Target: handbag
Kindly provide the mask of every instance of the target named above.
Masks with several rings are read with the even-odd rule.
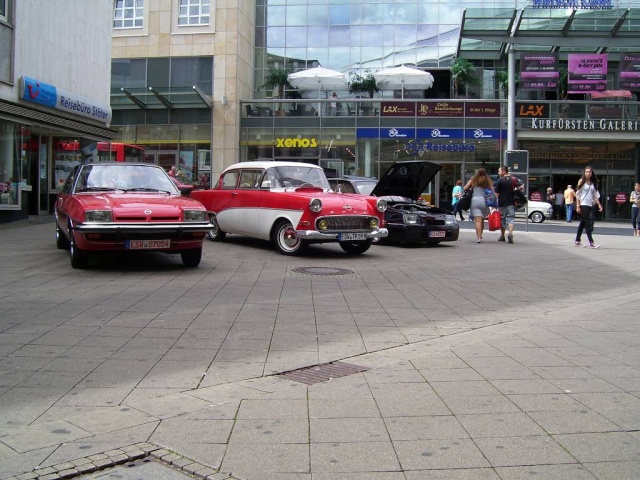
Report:
[[[514,205],[517,210],[527,205],[527,199],[525,195],[520,188],[516,185],[516,181],[514,177],[512,177],[513,193]]]
[[[502,221],[500,212],[498,210],[494,210],[489,214],[487,218],[488,222],[488,227],[490,231],[495,231],[500,229],[501,227]]]
[[[459,209],[467,211],[470,209],[471,205],[471,201],[473,194],[473,188],[468,189],[464,191],[457,203]]]
[[[498,201],[495,193],[492,189],[488,188],[486,188],[484,193],[485,201],[486,206],[491,207],[498,207]]]

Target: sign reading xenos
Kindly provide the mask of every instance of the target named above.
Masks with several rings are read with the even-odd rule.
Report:
[[[276,138],[276,148],[314,148],[318,146],[317,139],[315,138]]]

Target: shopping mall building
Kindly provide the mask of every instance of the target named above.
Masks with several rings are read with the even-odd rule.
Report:
[[[444,165],[428,192],[433,203],[447,207],[455,180],[467,178],[480,166],[494,173],[506,161],[505,150],[528,150],[528,165],[518,167],[526,175],[529,192],[561,189],[576,182],[585,165],[592,165],[600,178],[607,219],[628,219],[631,205],[614,201],[620,192],[628,195],[639,175],[639,147],[638,90],[620,88],[621,55],[640,56],[640,0],[547,0],[472,2],[405,0],[264,0],[231,2],[218,0],[115,0],[112,21],[110,106],[113,113],[108,128],[117,132],[115,143],[144,147],[144,159],[168,168],[174,165],[195,179],[216,175],[234,162],[268,158],[316,163],[337,174],[354,173],[377,177],[395,160],[422,158]],[[605,76],[606,92],[625,96],[596,99],[590,94],[568,94],[560,79],[552,89],[525,90],[518,78],[524,53],[556,54],[560,72],[566,71],[570,53],[604,54],[608,64]],[[431,73],[434,82],[430,88],[392,86],[369,92],[366,77],[401,64]],[[341,72],[349,81],[342,85],[295,88],[280,84],[283,73],[304,71],[319,66]],[[51,181],[41,193],[51,199],[58,190]],[[46,167],[50,177],[57,167],[52,157]],[[640,65],[631,64],[631,75],[639,74]],[[335,90],[338,101],[328,99]]]

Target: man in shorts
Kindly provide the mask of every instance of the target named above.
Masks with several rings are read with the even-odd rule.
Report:
[[[509,244],[513,244],[513,234],[515,223],[515,211],[513,191],[515,187],[519,187],[519,181],[510,175],[508,171],[508,167],[503,165],[499,168],[499,172],[500,177],[494,185],[494,189],[498,200],[498,209],[500,212],[502,221],[501,226],[501,234],[498,240],[503,242],[506,240]],[[508,229],[508,233],[505,240],[505,234]]]

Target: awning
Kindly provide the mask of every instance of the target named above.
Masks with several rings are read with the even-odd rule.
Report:
[[[171,87],[157,88],[153,87],[143,88],[126,88],[112,89],[111,94],[111,108],[114,110],[119,110],[135,108],[145,109],[169,109],[202,108],[211,109],[212,103],[211,97],[205,94],[201,89],[196,86],[190,87]]]
[[[470,59],[499,59],[505,52],[508,44],[514,44],[518,50],[549,51],[564,53],[614,53],[628,51],[636,51],[640,42],[640,32],[637,27],[640,22],[640,8],[625,9],[615,8],[607,10],[545,9],[527,7],[523,9],[464,9],[457,55]]]

